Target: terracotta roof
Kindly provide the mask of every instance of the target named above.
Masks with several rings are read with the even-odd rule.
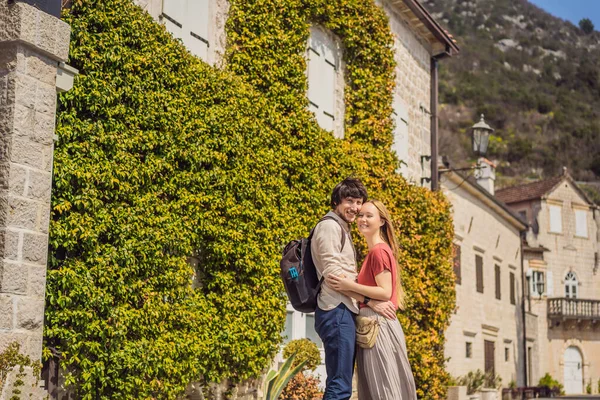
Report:
[[[507,204],[531,200],[538,199],[550,191],[559,184],[562,180],[566,178],[565,175],[561,175],[555,177],[522,185],[505,188],[495,191],[495,196],[500,200]]]

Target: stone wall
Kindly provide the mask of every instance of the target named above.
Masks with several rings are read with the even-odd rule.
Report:
[[[430,70],[431,46],[414,33],[408,24],[404,19],[388,1],[378,0],[377,3],[384,9],[390,20],[390,27],[395,39],[396,81],[396,92],[408,107],[409,155],[409,160],[404,160],[408,165],[404,173],[406,178],[419,186],[421,177],[431,177],[430,162],[421,163],[421,155],[431,155],[431,112],[430,108],[431,94],[431,74]]]
[[[56,104],[56,79],[58,63],[67,59],[70,36],[70,27],[60,20],[24,3],[8,4],[4,0],[0,6],[0,352],[13,341],[20,343],[22,351],[34,360],[41,360],[44,311],[44,303],[50,205],[51,182]]]

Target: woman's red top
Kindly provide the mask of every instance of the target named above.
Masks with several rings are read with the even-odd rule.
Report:
[[[386,270],[391,272],[392,280],[392,294],[390,299],[396,307],[398,307],[396,283],[397,275],[397,265],[391,247],[386,243],[379,243],[370,250],[363,263],[357,279],[358,284],[370,286],[377,286],[375,278],[376,276]],[[361,303],[360,303],[360,307],[368,307]]]

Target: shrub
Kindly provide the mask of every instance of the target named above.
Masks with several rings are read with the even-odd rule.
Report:
[[[321,363],[321,359],[320,352],[316,344],[308,339],[297,339],[289,342],[284,348],[282,357],[287,358],[296,353],[296,358],[293,366],[297,365],[305,360],[306,364],[302,371],[314,371]]]
[[[582,31],[586,34],[589,34],[593,32],[595,28],[593,22],[588,18],[584,18],[579,21],[579,26]]]
[[[461,386],[467,386],[467,394],[470,395],[475,393],[481,389],[484,385],[486,378],[484,372],[478,369],[478,370],[469,372],[465,375],[458,378],[458,384]]]
[[[322,399],[323,393],[319,388],[319,381],[317,378],[310,376],[306,376],[302,373],[299,373],[290,381],[283,391],[280,398],[283,400],[311,400]]]
[[[563,385],[561,384],[556,380],[548,373],[546,373],[540,380],[538,383],[538,386],[542,386],[546,387],[550,389],[558,388],[561,394],[564,394]]]

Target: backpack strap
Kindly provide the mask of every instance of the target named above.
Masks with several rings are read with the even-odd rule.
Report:
[[[335,218],[331,216],[326,216],[322,217],[311,231],[309,235],[308,240],[311,240],[315,229],[318,224],[323,221],[328,220],[334,220],[337,222],[341,229],[342,234],[341,243],[341,249],[343,250],[345,244],[346,238],[346,233],[344,228],[339,221]]]

